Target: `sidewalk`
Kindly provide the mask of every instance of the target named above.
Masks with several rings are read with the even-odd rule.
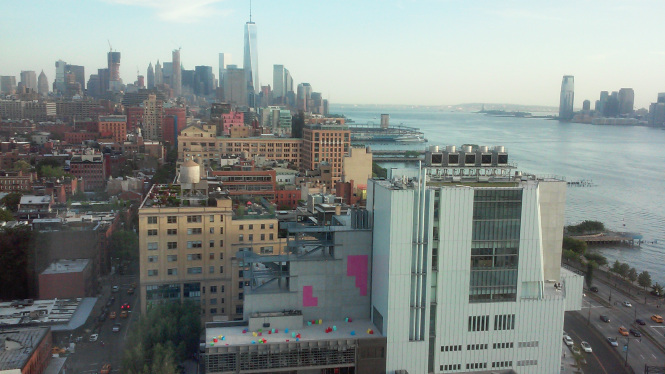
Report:
[[[583,373],[582,369],[577,369],[575,360],[571,351],[565,344],[562,344],[561,372],[562,374],[566,374]]]

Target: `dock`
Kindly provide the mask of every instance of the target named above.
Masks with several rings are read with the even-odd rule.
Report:
[[[589,245],[606,244],[626,244],[632,246],[641,244],[642,235],[637,234],[633,233],[621,232],[606,232],[597,234],[589,235],[571,236],[571,238],[583,241]]]

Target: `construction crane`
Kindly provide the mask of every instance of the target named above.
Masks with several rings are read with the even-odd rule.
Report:
[[[111,44],[109,39],[107,39],[108,45],[109,43],[110,51],[111,53],[113,51],[112,48]]]

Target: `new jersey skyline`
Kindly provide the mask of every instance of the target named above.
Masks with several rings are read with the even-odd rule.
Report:
[[[597,100],[601,90],[616,91],[625,86],[635,90],[635,108],[647,107],[665,87],[665,52],[657,32],[665,4],[642,1],[631,2],[603,1],[540,3],[517,0],[497,4],[487,1],[468,3],[453,1],[393,1],[315,3],[294,0],[285,4],[265,1],[253,1],[252,21],[257,23],[260,85],[272,85],[273,64],[283,65],[290,70],[296,83],[308,82],[333,103],[365,104],[448,105],[473,102],[558,106],[562,75],[575,76],[575,109],[581,108],[583,99]],[[0,12],[9,15],[0,26],[2,32],[0,74],[19,77],[21,70],[44,71],[51,84],[55,77],[55,61],[62,59],[68,63],[85,66],[86,77],[107,65],[108,39],[114,51],[122,52],[120,75],[125,83],[134,82],[137,72],[144,77],[149,63],[171,61],[172,50],[181,48],[181,62],[188,70],[197,65],[210,65],[217,73],[219,52],[232,54],[232,63],[241,64],[243,53],[243,27],[249,19],[249,2],[236,0],[154,1],[106,0],[83,2],[60,2],[38,1],[0,4]]]

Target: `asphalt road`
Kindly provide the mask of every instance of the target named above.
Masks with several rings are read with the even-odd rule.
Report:
[[[138,283],[138,275],[125,275],[123,276],[112,276],[103,286],[103,291],[98,304],[105,305],[111,295],[117,300],[109,307],[109,313],[115,311],[118,316],[114,319],[107,318],[103,323],[96,322],[99,312],[89,318],[90,326],[81,343],[77,344],[76,353],[70,356],[68,363],[75,373],[91,374],[99,372],[103,364],[111,363],[113,373],[120,373],[121,358],[128,333],[132,325],[138,317],[138,291],[132,295],[126,294],[132,283]],[[120,306],[125,303],[130,303],[131,309],[128,318],[119,318]],[[95,333],[100,335],[96,342],[89,342],[89,336]],[[120,332],[112,332],[112,328],[115,323],[121,323]],[[112,285],[118,285],[120,289],[117,293],[111,293]],[[100,309],[95,307],[95,311]]]
[[[579,346],[582,341],[586,341],[592,346],[593,353],[583,353],[587,362],[582,368],[585,374],[591,374],[600,373],[609,374],[630,373],[624,366],[619,351],[622,348],[611,347],[604,337],[587,324],[587,319],[578,312],[567,312],[565,315],[564,326],[564,330],[570,335],[574,342],[574,344]]]

